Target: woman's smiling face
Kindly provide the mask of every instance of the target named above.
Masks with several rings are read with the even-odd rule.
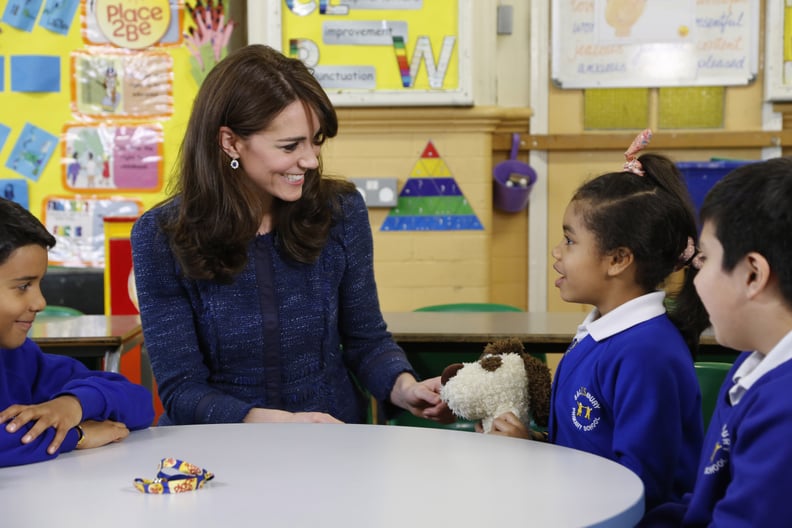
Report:
[[[289,202],[298,200],[302,195],[302,188],[305,172],[318,167],[321,144],[319,121],[315,113],[300,101],[295,101],[277,115],[268,128],[239,141],[235,145],[239,154],[240,167],[257,186],[269,195]]]

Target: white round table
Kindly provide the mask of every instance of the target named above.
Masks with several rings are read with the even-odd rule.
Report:
[[[611,461],[587,453],[542,443],[459,431],[391,426],[308,424],[229,424],[217,425],[157,427],[133,433],[121,443],[64,454],[52,461],[0,469],[0,521],[4,528],[56,527],[60,528],[165,526],[302,527],[422,527],[543,526],[562,527],[597,526],[609,527],[634,526],[643,514],[643,484],[634,473]],[[170,457],[185,460],[215,473],[215,478],[196,491],[169,495],[146,495],[133,488],[134,478],[154,478],[160,459]]]

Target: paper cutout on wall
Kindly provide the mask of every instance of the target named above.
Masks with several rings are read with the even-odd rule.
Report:
[[[399,196],[397,205],[388,215],[381,227],[381,231],[435,231],[458,230],[484,230],[481,223],[445,164],[430,140],[426,146],[420,158],[414,166],[410,177],[405,184]]]
[[[42,171],[48,162],[57,144],[57,137],[33,125],[26,123],[6,163],[7,167],[34,181],[38,181]]]
[[[224,2],[209,2],[204,6],[202,2],[198,0],[194,8],[188,3],[184,4],[190,17],[185,23],[184,41],[191,54],[191,72],[197,83],[201,84],[208,73],[219,61],[227,55],[228,43],[236,25],[235,21],[226,15],[228,9]]]
[[[10,60],[11,72],[11,91],[16,92],[60,92],[61,76],[60,57],[56,56],[36,55],[13,55]]]
[[[33,28],[41,6],[42,0],[9,0],[4,11],[1,21],[21,30],[30,32]]]
[[[56,239],[56,244],[49,252],[49,263],[53,265],[74,266],[103,267],[105,258],[104,219],[109,216],[139,216],[142,210],[141,201],[132,198],[116,197],[99,198],[95,196],[81,197],[47,196],[43,205],[43,222],[47,229]]]
[[[72,71],[72,105],[74,113],[84,116],[105,118],[120,115],[147,117],[154,116],[170,116],[173,112],[173,59],[170,54],[154,50],[143,53],[130,54],[116,53],[110,51],[78,50],[71,53]]]
[[[21,179],[0,179],[0,189],[2,193],[0,196],[8,200],[14,201],[29,210],[29,202],[28,185],[27,180]]]
[[[152,192],[160,190],[163,182],[163,129],[157,124],[132,124],[115,126],[100,124],[96,125],[66,125],[61,144],[63,179],[64,188],[72,190],[90,190],[94,192],[122,190]]]
[[[83,18],[82,37],[85,44],[92,45],[108,45],[120,48],[125,46],[120,46],[105,35],[99,23],[97,2],[83,2]],[[170,13],[166,14],[168,25],[163,34],[154,45],[159,46],[179,45],[182,41],[182,33],[181,29],[182,23],[180,0],[168,0]],[[102,13],[105,17],[104,23],[110,22],[107,18],[106,13]],[[133,49],[142,49],[138,47],[128,46]],[[131,37],[124,40],[133,41]],[[134,4],[140,4],[139,0]],[[114,27],[112,21],[110,27]]]
[[[67,34],[72,24],[73,19],[80,2],[79,0],[47,0],[41,17],[38,24],[45,29],[63,35]]]
[[[10,132],[10,127],[7,126],[1,123],[0,124],[0,151],[2,151],[3,147],[8,136]],[[0,66],[2,64],[1,60],[0,62]]]

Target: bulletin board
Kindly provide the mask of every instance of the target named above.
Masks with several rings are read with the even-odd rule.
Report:
[[[770,101],[792,101],[792,0],[766,2],[766,26],[765,87],[766,99]]]
[[[299,58],[311,69],[336,106],[415,105],[473,105],[471,62],[471,0],[351,0],[336,2],[324,0],[248,0],[248,42],[267,44],[290,56]]]
[[[21,204],[42,221],[57,241],[50,253],[50,265],[104,267],[103,218],[110,216],[137,216],[164,198],[167,180],[172,171],[195,94],[206,72],[228,52],[225,48],[233,23],[224,13],[226,1],[138,0],[129,3],[110,0],[1,0],[0,5],[0,126],[0,195]],[[217,36],[222,28],[224,39]]]
[[[553,83],[562,88],[710,86],[745,85],[755,80],[758,68],[760,0],[667,0],[659,1],[637,0],[552,0],[552,48],[551,67]],[[780,3],[776,0],[766,4]]]

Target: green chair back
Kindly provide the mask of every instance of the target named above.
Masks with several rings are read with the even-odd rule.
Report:
[[[732,364],[723,362],[701,361],[695,363],[695,369],[702,395],[702,414],[704,421],[704,431],[708,428],[713,413],[717,402],[717,398],[721,387]]]
[[[37,315],[40,317],[72,317],[82,315],[84,315],[82,311],[66,306],[52,305],[48,305]]]

